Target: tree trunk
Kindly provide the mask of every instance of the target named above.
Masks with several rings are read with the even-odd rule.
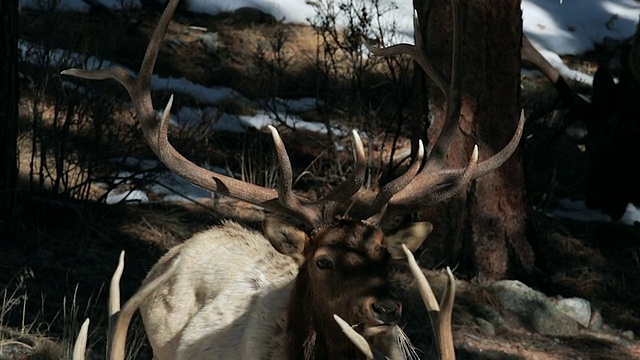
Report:
[[[459,132],[454,139],[448,157],[449,166],[462,167],[467,163],[474,144],[478,144],[481,161],[503,148],[514,133],[520,113],[520,53],[522,34],[520,0],[461,0],[461,15],[463,26],[463,45],[462,108]],[[466,193],[436,207],[429,215],[435,226],[434,232],[428,241],[429,248],[425,253],[432,265],[441,264],[444,258],[448,266],[457,267],[458,273],[484,280],[507,278],[529,273],[533,267],[534,255],[526,236],[527,207],[521,153],[518,149],[503,166],[474,182]],[[426,36],[427,54],[445,74],[450,75],[452,33],[451,8],[449,0],[434,0],[429,19],[420,21]],[[431,143],[442,125],[445,110],[440,92],[430,83],[431,104],[430,111],[434,120],[429,129]]]
[[[2,35],[0,35],[0,96],[1,101],[0,112],[0,234],[0,242],[8,240],[13,232],[14,224],[13,212],[15,204],[15,193],[17,178],[17,135],[19,91],[18,66],[18,49],[17,45],[18,35],[18,0],[1,0],[0,5],[0,16],[2,20]]]

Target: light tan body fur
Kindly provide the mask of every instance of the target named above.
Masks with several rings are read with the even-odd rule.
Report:
[[[142,305],[140,310],[142,314],[146,331],[154,351],[155,358],[159,360],[202,359],[284,359],[284,337],[286,310],[294,280],[298,272],[298,266],[292,258],[277,252],[264,236],[232,222],[227,222],[222,226],[212,228],[196,235],[183,244],[174,247],[160,259],[145,279],[145,284],[157,277],[163,272],[174,257],[180,256],[182,265],[171,279],[153,293]]]

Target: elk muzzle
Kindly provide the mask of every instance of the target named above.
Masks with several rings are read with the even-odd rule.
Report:
[[[371,311],[374,318],[380,321],[385,324],[397,323],[399,321],[401,314],[401,305],[399,302],[390,300],[376,302],[371,304]]]
[[[402,304],[397,300],[389,298],[382,299],[374,297],[369,297],[364,301],[363,308],[364,306],[365,321],[363,321],[362,335],[367,337],[381,335],[389,333],[398,323],[400,321],[402,312]]]

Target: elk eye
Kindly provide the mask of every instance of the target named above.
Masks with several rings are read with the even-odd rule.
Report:
[[[333,268],[333,262],[327,259],[318,259],[316,263],[317,267],[322,270],[328,270]]]

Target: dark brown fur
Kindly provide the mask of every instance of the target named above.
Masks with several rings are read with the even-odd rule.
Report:
[[[289,303],[287,332],[288,350],[291,359],[354,359],[363,358],[361,354],[344,335],[335,322],[331,320],[333,314],[337,314],[351,324],[356,323],[363,318],[362,313],[369,310],[364,304],[369,304],[374,301],[398,307],[398,314],[402,306],[390,289],[387,279],[387,271],[390,259],[390,255],[382,244],[383,234],[379,228],[360,221],[342,220],[319,231],[304,250],[305,261],[301,266]],[[333,260],[333,268],[329,270],[318,268],[318,261],[326,258]]]

